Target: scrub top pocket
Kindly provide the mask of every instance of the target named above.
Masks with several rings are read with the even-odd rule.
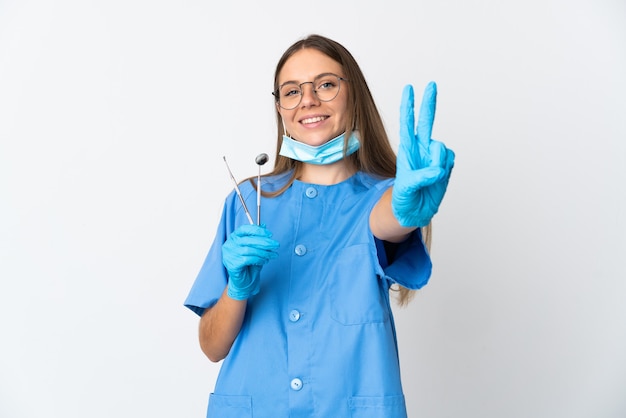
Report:
[[[207,414],[207,418],[252,418],[252,401],[250,396],[230,396],[211,394],[210,396]]]
[[[355,325],[386,322],[389,318],[388,305],[384,291],[383,284],[376,274],[377,269],[374,264],[369,244],[360,244],[344,248],[335,254],[337,259],[328,276],[330,292],[330,310],[332,319],[344,325]]]
[[[398,396],[370,397],[353,397],[349,399],[349,407],[351,414],[351,418],[379,418],[383,417],[388,418],[406,418],[407,415],[404,396],[400,395]]]

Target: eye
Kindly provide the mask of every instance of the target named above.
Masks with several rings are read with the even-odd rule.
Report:
[[[316,90],[332,89],[336,87],[337,83],[337,81],[332,79],[321,79],[317,84]]]
[[[302,94],[301,93],[301,91],[298,85],[293,84],[289,84],[281,87],[280,92],[281,97],[290,97],[294,96]]]

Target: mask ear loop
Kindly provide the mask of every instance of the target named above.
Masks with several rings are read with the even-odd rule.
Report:
[[[277,110],[280,116],[282,125],[283,127],[283,134],[291,139],[292,139],[288,132],[287,131],[285,124],[284,119],[280,111],[280,106],[277,101],[276,104]]]
[[[286,127],[284,121],[284,120],[281,115],[281,123],[282,121],[284,135],[290,138],[291,139],[292,139],[288,132],[287,133]]]

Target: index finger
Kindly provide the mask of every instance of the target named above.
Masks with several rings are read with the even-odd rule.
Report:
[[[414,105],[414,97],[413,86],[409,84],[404,87],[402,94],[400,112],[400,137],[405,139],[410,144],[415,134]]]
[[[436,82],[429,82],[424,91],[419,113],[417,129],[418,142],[427,149],[431,139],[432,129],[434,123],[436,104],[437,89]]]

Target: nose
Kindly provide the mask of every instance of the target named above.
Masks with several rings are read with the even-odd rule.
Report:
[[[308,107],[310,106],[319,104],[319,99],[318,99],[314,89],[314,84],[311,82],[306,82],[301,84],[302,96],[300,105],[304,107]],[[304,88],[307,83],[310,88]]]

